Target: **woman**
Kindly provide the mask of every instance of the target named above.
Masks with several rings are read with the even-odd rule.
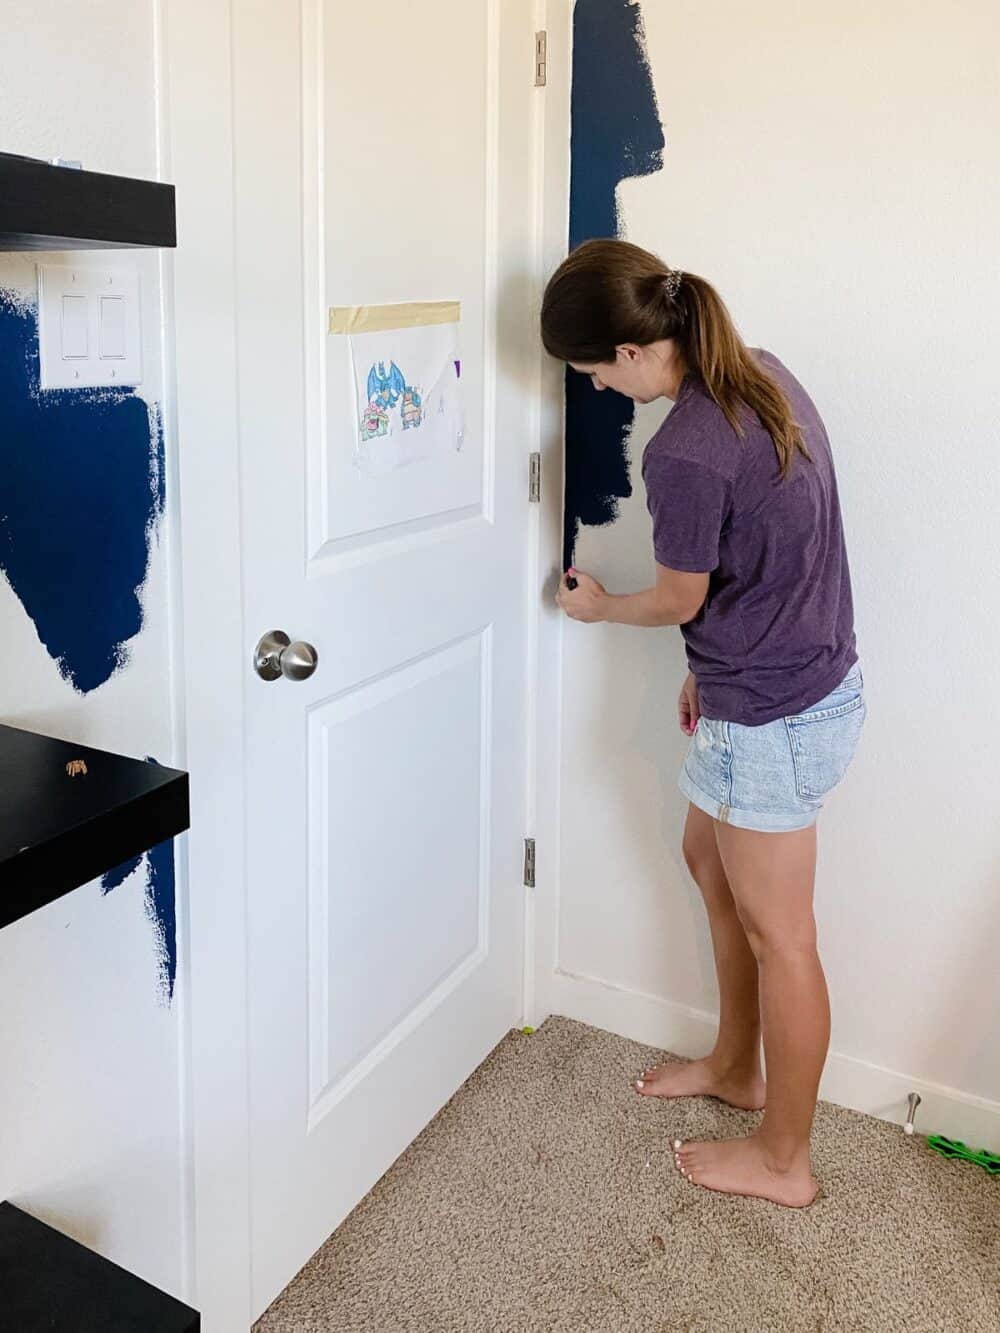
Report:
[[[774,355],[744,346],[717,292],[701,277],[669,269],[655,256],[627,242],[608,240],[582,244],[556,271],[546,288],[540,321],[547,351],[590,378],[596,390],[612,389],[642,403],[668,397],[675,405],[646,448],[643,463],[656,563],[656,586],[631,595],[610,595],[595,578],[571,568],[557,596],[564,613],[579,621],[682,628],[690,670],[679,697],[679,726],[692,740],[679,782],[689,806],[682,850],[708,910],[720,993],[720,1023],[715,1047],[704,1059],[649,1068],[633,1085],[644,1097],[711,1095],[743,1109],[765,1109],[761,1124],[749,1137],[714,1142],[673,1142],[676,1167],[691,1181],[714,1190],[763,1197],[785,1206],[806,1207],[819,1193],[809,1156],[810,1131],[829,1040],[829,999],[817,950],[813,906],[817,818],[825,797],[843,777],[857,745],[866,712],[855,641],[849,573],[829,442],[822,421],[804,389]],[[759,1059],[762,1034],[767,1068],[766,1090]]]

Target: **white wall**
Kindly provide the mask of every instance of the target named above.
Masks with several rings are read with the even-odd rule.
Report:
[[[104,897],[97,884],[87,885],[0,932],[0,1198],[7,1198],[168,1291],[189,1297],[185,1228],[187,1172],[182,1103],[183,914],[180,923],[181,966],[172,1004],[161,993],[153,930],[143,907],[143,869]],[[159,175],[156,6],[149,2],[127,5],[98,0],[76,7],[54,0],[8,1],[4,13],[4,76],[0,86],[0,148],[34,156],[80,158],[88,169],[153,178]],[[167,512],[159,527],[143,592],[144,627],[131,644],[128,665],[94,691],[81,695],[59,672],[9,583],[0,575],[0,626],[7,660],[17,667],[4,673],[0,720],[139,757],[152,754],[165,763],[182,763],[172,705],[174,651],[170,620],[174,454],[169,405],[166,415]],[[141,273],[144,332],[144,399],[163,404],[165,389],[160,257],[152,252],[40,256],[48,261],[98,265],[136,263]],[[0,286],[33,300],[35,256],[0,254]]]
[[[661,173],[623,184],[620,197],[628,238],[715,282],[749,342],[775,350],[805,383],[826,419],[838,463],[870,709],[864,748],[822,821],[817,917],[833,1008],[832,1054],[823,1093],[894,1118],[905,1108],[905,1087],[926,1093],[917,1128],[989,1134],[1000,1149],[1000,1051],[995,1038],[1000,989],[994,946],[1000,926],[1000,826],[995,773],[1000,714],[995,665],[1000,649],[1000,392],[1000,267],[996,262],[998,85],[994,68],[1000,28],[993,1],[817,5],[777,0],[761,8],[701,0],[642,5],[667,148]],[[565,626],[560,909],[556,1007],[700,1054],[711,1040],[717,995],[707,923],[679,853],[684,808],[675,784],[685,745],[674,721],[675,698],[685,667],[678,632],[569,624]],[[621,592],[648,585],[653,569],[644,493],[636,467],[634,495],[614,527],[584,530],[575,561]],[[664,414],[662,402],[636,418],[634,460]]]

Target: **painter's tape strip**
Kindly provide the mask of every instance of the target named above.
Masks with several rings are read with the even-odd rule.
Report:
[[[456,301],[440,301],[342,307],[331,307],[329,311],[329,334],[355,334],[458,322],[460,318],[460,303]]]

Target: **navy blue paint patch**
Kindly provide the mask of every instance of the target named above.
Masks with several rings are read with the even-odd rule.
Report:
[[[570,249],[591,238],[617,236],[620,232],[616,192],[621,180],[653,173],[661,167],[664,138],[647,57],[639,7],[628,0],[577,0],[574,17],[571,129]],[[617,516],[618,500],[631,495],[627,445],[635,410],[632,401],[612,391],[597,392],[586,377],[568,370],[566,398],[566,484],[564,538],[564,568],[570,566],[580,524],[598,525],[610,522]]]
[[[169,839],[148,850],[145,854],[132,858],[104,874],[100,882],[102,894],[106,894],[123,883],[146,860],[145,908],[154,929],[155,947],[160,974],[160,990],[167,1004],[172,1000],[176,978],[177,964],[175,868],[173,839]],[[147,763],[157,763],[153,757],[147,755]]]
[[[130,390],[81,389],[40,392],[36,312],[19,304],[13,293],[0,291],[0,567],[62,675],[83,694],[105,683],[127,658],[127,644],[142,628],[141,588],[145,581],[151,545],[164,500],[163,434],[160,414]]]
[[[172,838],[155,846],[147,854],[149,873],[146,898],[148,911],[153,921],[157,934],[161,987],[165,1000],[169,1004],[173,997],[177,967],[176,910],[174,844]]]
[[[106,894],[115,888],[119,887],[139,866],[143,859],[141,855],[130,859],[105,873],[101,878],[100,885],[102,894]]]
[[[143,628],[140,595],[165,498],[164,437],[160,412],[129,389],[39,391],[37,312],[20,302],[13,292],[0,290],[0,568],[33,622],[43,645],[56,661],[64,678],[83,694],[100,686],[127,660],[127,644]],[[146,909],[153,926],[163,994],[169,1004],[176,979],[176,927],[173,842],[169,841],[105,873],[100,890],[107,895],[146,862]]]

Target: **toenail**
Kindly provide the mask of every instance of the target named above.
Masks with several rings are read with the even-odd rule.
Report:
[[[644,1082],[642,1079],[638,1079],[635,1086],[641,1090],[644,1086]]]
[[[673,1147],[679,1150],[682,1145],[682,1141],[676,1138],[673,1142]]]

